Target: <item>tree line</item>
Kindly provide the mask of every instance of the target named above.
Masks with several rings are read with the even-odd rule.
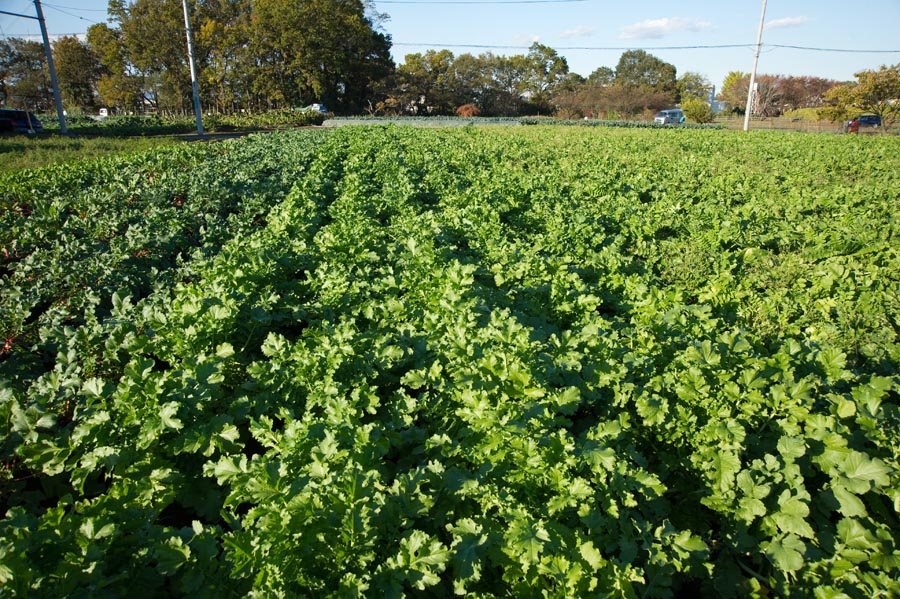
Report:
[[[535,42],[526,53],[507,56],[490,53],[455,55],[447,49],[408,54],[398,66],[391,59],[391,38],[381,27],[387,17],[364,0],[195,0],[192,15],[203,110],[224,113],[295,107],[320,102],[338,114],[417,115],[451,115],[465,105],[486,116],[555,115],[564,117],[633,118],[677,105],[707,109],[713,86],[702,74],[689,71],[679,75],[675,66],[642,50],[624,51],[615,67],[601,66],[586,77],[570,71],[566,60],[552,48]],[[109,0],[109,23],[91,25],[84,39],[64,36],[55,40],[52,48],[66,110],[95,112],[102,106],[114,113],[187,113],[193,108],[181,0]],[[52,105],[52,92],[41,43],[13,38],[0,42],[0,98],[8,104],[48,111]],[[774,117],[788,110],[846,105],[855,86],[819,77],[757,76],[755,114]],[[736,71],[727,76],[717,97],[729,111],[743,112],[750,75]],[[827,114],[843,116],[849,108]]]

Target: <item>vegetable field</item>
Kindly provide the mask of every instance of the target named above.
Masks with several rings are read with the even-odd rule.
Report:
[[[33,171],[0,180],[0,336],[0,596],[59,597],[454,597],[890,597],[900,595],[900,139],[685,130],[641,130],[549,127],[422,129],[387,126],[287,133],[153,151],[133,158]]]

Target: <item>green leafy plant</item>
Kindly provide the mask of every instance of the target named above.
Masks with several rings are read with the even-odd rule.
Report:
[[[739,137],[723,131],[541,127],[423,129],[376,126],[255,136],[221,145],[179,147],[126,160],[39,171],[10,186],[0,301],[8,345],[0,356],[0,491],[0,580],[9,595],[284,596],[748,596],[870,596],[891,593],[900,571],[897,511],[900,504],[899,246],[893,211],[898,199],[896,139],[814,138],[768,133]]]

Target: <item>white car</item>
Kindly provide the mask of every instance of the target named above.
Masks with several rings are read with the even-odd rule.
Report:
[[[661,124],[674,124],[683,123],[685,119],[683,111],[680,109],[661,110],[655,117],[655,122]]]

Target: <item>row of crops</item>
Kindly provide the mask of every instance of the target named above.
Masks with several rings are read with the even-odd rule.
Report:
[[[900,154],[897,140],[680,130],[639,130],[548,127],[421,129],[387,126],[276,134],[36,172],[6,181],[0,233],[0,332],[6,340],[0,358],[0,596],[352,597],[357,596],[591,597],[749,596],[848,597],[894,596],[900,576],[900,223]]]

